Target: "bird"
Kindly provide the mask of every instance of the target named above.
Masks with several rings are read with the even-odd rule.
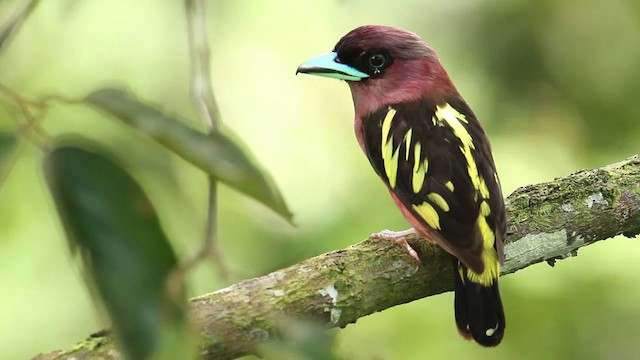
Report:
[[[471,108],[459,93],[433,49],[415,33],[400,28],[380,25],[364,25],[351,30],[338,41],[332,52],[311,58],[298,67],[296,72],[344,80],[349,86],[353,98],[355,116],[354,127],[358,142],[374,170],[384,183],[395,203],[413,228],[406,231],[396,232],[386,230],[376,235],[400,244],[420,264],[419,256],[407,242],[407,236],[417,233],[426,240],[437,244],[452,256],[453,271],[455,320],[459,333],[465,338],[487,347],[497,346],[502,340],[506,324],[498,283],[500,268],[504,261],[504,239],[506,232],[505,204],[488,137]]]

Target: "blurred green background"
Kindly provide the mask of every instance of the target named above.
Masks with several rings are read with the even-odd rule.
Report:
[[[297,65],[312,56],[329,51],[341,36],[358,25],[374,23],[398,26],[415,31],[434,47],[448,72],[489,132],[505,195],[520,186],[554,179],[586,167],[595,167],[621,160],[640,151],[640,2],[634,0],[442,1],[230,1],[208,3],[213,84],[224,123],[242,139],[276,180],[295,215],[295,229],[261,205],[223,186],[221,191],[220,248],[235,277],[225,282],[210,265],[199,266],[190,279],[190,295],[213,291],[245,277],[258,276],[320,253],[348,246],[383,228],[402,229],[408,227],[360,150],[353,135],[351,98],[346,84],[334,80],[294,76]],[[501,285],[508,324],[505,340],[497,349],[485,349],[460,339],[454,326],[452,293],[424,299],[370,316],[336,332],[336,353],[346,359],[423,359],[432,358],[515,359],[631,359],[640,357],[640,288],[639,241],[621,238],[592,245],[552,268],[543,263],[503,278]],[[77,98],[101,86],[126,86],[140,96],[198,124],[189,100],[186,26],[182,1],[61,0],[42,2],[0,57],[0,82],[31,98],[54,92]],[[95,310],[76,259],[71,257],[41,173],[42,152],[26,142],[10,176],[0,190],[0,359],[21,359],[68,346],[107,325]],[[78,133],[100,141],[122,157],[156,203],[164,226],[182,257],[194,253],[203,235],[206,203],[206,178],[201,172],[130,129],[83,106],[53,106],[43,126],[53,135]],[[14,129],[17,110],[0,101],[0,129]],[[8,17],[18,1],[0,2],[0,19]]]

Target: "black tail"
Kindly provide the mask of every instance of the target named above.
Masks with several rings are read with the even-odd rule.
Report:
[[[498,287],[497,278],[491,286],[486,286],[470,281],[467,277],[467,267],[454,257],[455,307],[455,316],[458,329],[461,335],[468,339],[472,339],[484,346],[496,346],[501,342],[504,332],[506,324]]]

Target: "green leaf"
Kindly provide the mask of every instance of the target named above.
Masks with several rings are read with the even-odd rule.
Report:
[[[208,134],[197,131],[189,127],[177,118],[164,113],[154,107],[142,103],[129,93],[125,91],[116,89],[102,89],[89,94],[86,98],[87,102],[112,115],[152,138],[186,160],[205,171],[216,179],[261,202],[291,222],[292,216],[280,192],[274,182],[266,171],[262,170],[243,147],[223,133],[218,131]]]
[[[128,359],[148,359],[158,349],[166,349],[166,340],[175,343],[176,333],[183,334],[185,347],[189,349],[186,333],[186,298],[181,285],[169,292],[166,278],[179,263],[167,237],[161,228],[156,212],[150,201],[136,181],[102,150],[87,142],[77,141],[58,146],[48,153],[44,161],[46,179],[67,235],[71,248],[81,254],[86,270],[112,321],[117,337]]]
[[[10,166],[12,162],[12,156],[18,142],[18,139],[15,134],[7,132],[0,132],[0,179],[2,179]]]

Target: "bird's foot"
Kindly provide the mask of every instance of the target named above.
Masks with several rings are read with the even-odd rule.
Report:
[[[406,240],[408,236],[414,235],[418,234],[414,228],[410,228],[410,229],[402,231],[395,232],[387,229],[385,229],[380,232],[371,234],[370,238],[376,238],[391,241],[403,248],[412,258],[415,262],[418,268],[422,264],[417,253],[410,245]]]

